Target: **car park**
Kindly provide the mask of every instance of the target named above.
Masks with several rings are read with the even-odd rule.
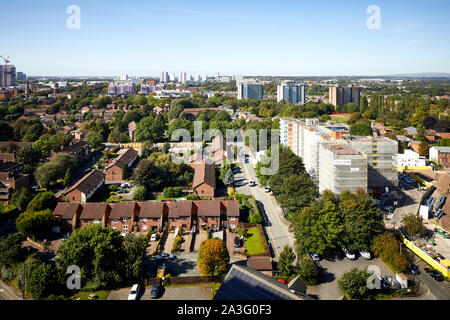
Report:
[[[137,298],[139,291],[140,288],[138,284],[134,284],[132,287],[128,296],[128,300],[137,300]]]
[[[343,251],[346,257],[350,260],[355,260],[356,258],[356,256],[354,252],[350,250],[345,249],[347,248],[342,248]]]
[[[150,298],[154,299],[159,297],[161,289],[161,286],[158,284],[156,284],[152,286],[150,293]]]
[[[362,250],[358,252],[360,253],[360,254],[364,259],[369,260],[372,258],[370,252]]]

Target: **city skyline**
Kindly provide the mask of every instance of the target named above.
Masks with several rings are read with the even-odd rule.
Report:
[[[345,75],[362,76],[407,73],[450,72],[448,41],[443,41],[450,24],[446,16],[450,5],[447,1],[433,1],[425,4],[417,1],[398,1],[393,4],[386,1],[375,3],[380,9],[380,29],[369,29],[366,24],[371,14],[365,11],[373,4],[368,1],[347,1],[345,5],[325,0],[315,4],[291,1],[275,4],[265,1],[228,2],[226,7],[217,3],[203,1],[160,3],[135,0],[122,3],[99,0],[95,2],[79,1],[80,14],[80,30],[67,29],[66,23],[71,14],[65,11],[72,3],[68,1],[19,1],[5,3],[0,14],[0,26],[9,31],[3,35],[2,56],[9,56],[12,64],[30,76],[110,76],[124,74],[139,76],[159,76],[161,70],[183,71],[189,74],[228,74],[290,76],[341,76]],[[20,12],[20,18],[11,12]]]

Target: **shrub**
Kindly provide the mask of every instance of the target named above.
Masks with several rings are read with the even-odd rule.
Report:
[[[147,199],[147,194],[148,196],[147,189],[145,186],[138,186],[135,191],[133,195],[133,199],[139,201],[143,201]]]
[[[182,196],[183,193],[181,187],[165,187],[163,191],[163,196],[167,198],[173,198]]]
[[[400,244],[399,242],[391,233],[387,232],[376,236],[373,240],[371,248],[374,254],[382,260],[396,273],[400,273],[404,271],[409,265],[407,260],[403,253],[399,252]]]
[[[319,271],[316,265],[308,256],[304,256],[301,260],[301,261],[298,267],[298,273],[299,273],[301,277],[307,285],[314,285],[318,284],[319,280]]]
[[[41,240],[45,238],[50,234],[54,219],[51,209],[44,210],[35,212],[31,211],[27,211],[23,213],[17,218],[16,225],[18,231],[24,236],[29,237],[34,240]]]
[[[367,281],[370,275],[367,271],[361,270],[356,269],[358,268],[354,268],[348,272],[344,273],[338,281],[338,286],[345,296],[351,299],[363,299],[369,294],[369,289],[367,285]]]
[[[198,200],[201,198],[196,194],[188,194],[190,195],[186,196],[186,199],[189,200]]]

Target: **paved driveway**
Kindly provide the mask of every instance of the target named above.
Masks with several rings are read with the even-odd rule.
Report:
[[[349,271],[353,268],[363,269],[365,270],[370,266],[374,265],[379,267],[381,272],[381,276],[387,276],[387,275],[395,277],[395,274],[378,258],[367,260],[359,256],[356,260],[350,260],[346,258],[337,257],[334,261],[328,260],[321,260],[319,263],[322,268],[322,283],[315,286],[308,286],[307,294],[311,295],[320,300],[334,300],[342,298],[342,294],[338,286],[338,280],[344,273]]]
[[[169,287],[163,288],[162,294],[159,298],[155,299],[150,298],[151,287],[146,287],[143,291],[141,287],[141,290],[138,299],[141,300],[207,300],[211,300],[212,295],[212,291],[211,287],[207,286],[192,286],[190,287]],[[111,291],[106,300],[127,300],[129,292],[131,288],[123,288],[115,291]]]

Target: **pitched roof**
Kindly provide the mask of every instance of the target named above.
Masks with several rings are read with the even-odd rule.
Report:
[[[110,207],[105,203],[85,203],[83,204],[82,205],[83,209],[80,215],[80,219],[102,219],[105,213],[106,212],[110,210]]]
[[[199,217],[208,216],[220,217],[220,209],[221,205],[220,201],[216,200],[198,200],[200,201],[195,201],[195,203],[198,209],[197,214]]]
[[[173,218],[191,216],[192,212],[192,208],[193,202],[192,200],[184,200],[186,201],[173,202],[167,203],[169,210],[168,216],[169,218]]]
[[[75,184],[66,191],[64,192],[64,196],[65,195],[75,190],[78,190],[86,194],[87,194],[95,187],[99,184],[99,182],[105,179],[105,175],[102,171],[96,170],[92,171],[86,175]]]
[[[132,218],[134,213],[138,208],[137,203],[135,202],[118,202],[120,203],[113,204],[111,205],[112,209],[111,208],[110,218],[112,219],[125,218]]]
[[[248,263],[248,267],[259,271],[273,271],[272,260],[270,256],[251,256],[250,258],[249,256],[247,263]]]
[[[194,188],[204,183],[211,186],[215,189],[216,187],[215,173],[215,169],[214,165],[210,164],[205,164],[207,163],[203,162],[195,165],[195,170],[193,182],[193,186],[192,187]]]
[[[79,209],[80,205],[79,203],[75,203],[59,202],[55,208],[53,212],[54,217],[55,216],[59,216],[64,219],[71,219],[75,216],[78,209]]]
[[[137,126],[135,121],[133,121],[128,124],[128,129],[133,132],[136,130]]]
[[[139,217],[142,218],[160,218],[162,215],[164,208],[164,202],[148,201],[147,202],[143,202],[141,206],[140,207]]]
[[[114,166],[121,168],[126,164],[127,165],[133,161],[138,154],[138,151],[133,148],[128,148],[119,155],[106,169],[108,169]]]
[[[226,145],[224,137],[221,135],[219,135],[212,139],[212,152],[218,151],[219,150],[226,151]]]
[[[297,276],[288,283],[288,288],[297,292],[300,293],[306,294],[307,287],[303,280],[300,276]]]
[[[60,152],[64,152],[69,153],[73,152],[81,148],[84,148],[89,146],[89,143],[88,143],[84,141],[79,141],[72,143],[73,144],[67,146],[60,150]]]
[[[295,295],[288,290],[287,286],[260,272],[249,268],[233,264],[221,286],[215,296],[213,300],[311,300],[312,297]]]
[[[223,202],[226,208],[226,213],[227,217],[238,217],[240,216],[239,201],[235,200],[228,200],[230,201],[225,201]]]

